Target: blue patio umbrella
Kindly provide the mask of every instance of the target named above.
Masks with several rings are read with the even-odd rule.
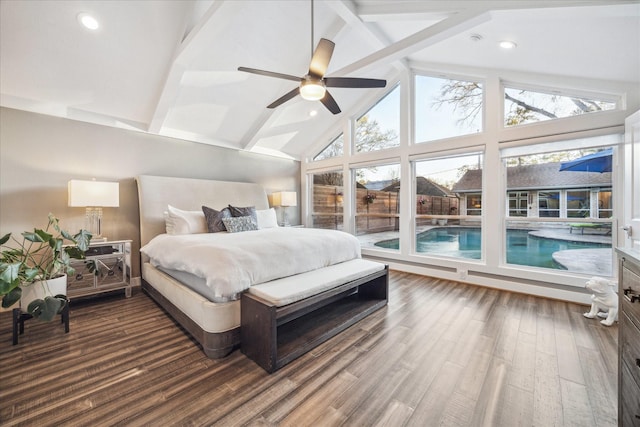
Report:
[[[592,172],[603,173],[612,171],[612,159],[613,149],[609,148],[604,150],[594,153],[566,162],[561,163],[559,171],[573,171]]]

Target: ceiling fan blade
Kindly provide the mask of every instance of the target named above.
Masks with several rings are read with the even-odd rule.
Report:
[[[326,72],[335,46],[333,42],[327,39],[321,38],[312,57],[309,68],[309,75],[319,78],[322,78]]]
[[[295,97],[295,96],[299,94],[299,86],[276,100],[269,105],[268,104],[267,108],[271,109],[275,108],[284,103]]]
[[[328,77],[324,79],[326,87],[353,88],[380,88],[386,86],[386,80],[376,79],[358,78],[336,77]]]
[[[326,91],[324,97],[320,100],[325,107],[332,113],[335,115],[335,114],[339,114],[341,111],[337,103],[333,97],[332,97],[328,91]]]
[[[295,81],[300,82],[302,78],[294,76],[275,72],[256,69],[244,67],[238,67],[238,71],[246,72],[265,76]]]

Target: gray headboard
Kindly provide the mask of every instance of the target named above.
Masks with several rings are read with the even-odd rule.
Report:
[[[258,209],[269,209],[267,196],[263,188],[259,184],[186,178],[167,177],[140,175],[137,179],[139,202],[141,248],[154,237],[165,232],[164,213],[167,209],[168,204],[183,210],[200,210],[203,205],[219,210],[230,204],[236,206],[254,206]]]

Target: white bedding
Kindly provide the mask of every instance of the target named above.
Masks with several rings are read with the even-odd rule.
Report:
[[[224,300],[245,290],[254,285],[320,268],[361,257],[360,244],[354,236],[340,231],[303,228],[281,227],[235,233],[209,233],[182,235],[158,235],[140,249],[155,267],[186,272],[204,279],[216,299]]]

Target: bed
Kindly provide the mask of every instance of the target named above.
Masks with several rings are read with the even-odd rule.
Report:
[[[291,277],[308,270],[317,270],[355,258],[360,258],[360,249],[356,239],[351,235],[334,231],[281,227],[244,233],[199,233],[177,236],[167,236],[165,223],[168,205],[187,211],[200,211],[204,205],[219,211],[229,205],[242,207],[254,206],[256,210],[265,212],[269,207],[266,193],[259,184],[142,175],[137,177],[140,217],[142,288],[164,309],[201,345],[206,355],[211,358],[222,358],[240,345],[240,294],[253,284],[259,284],[283,277]],[[215,280],[224,283],[223,292],[216,288],[209,294],[205,289],[210,288],[209,276],[222,269],[227,262],[226,253],[220,252],[216,255],[204,255],[199,245],[210,240],[237,250],[236,257],[248,253],[258,265],[257,270],[248,274],[242,273],[230,280],[224,280],[233,272],[224,272]],[[353,239],[358,248],[335,250],[351,242],[332,243],[334,249],[317,259],[313,247],[297,250],[286,247],[285,241],[295,239],[332,241],[321,233],[334,233],[336,237]],[[191,267],[187,268],[188,272],[182,271],[180,261],[203,258],[216,259],[208,266],[206,262],[200,263],[200,269],[209,271],[194,277]],[[182,253],[173,256],[174,242],[184,240],[192,252]],[[277,251],[264,250],[260,253],[260,247],[268,241],[277,241]],[[297,268],[298,261],[289,262],[289,257],[312,258],[309,264]],[[244,249],[244,244],[255,244],[256,237],[264,240],[252,249]]]

